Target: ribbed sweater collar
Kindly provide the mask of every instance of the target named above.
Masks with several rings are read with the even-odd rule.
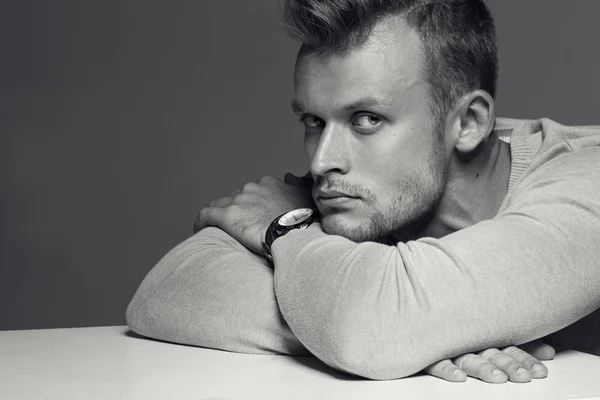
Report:
[[[511,119],[497,119],[496,126],[494,130],[500,140],[510,143],[511,164],[511,168],[507,195],[511,193],[515,185],[527,168],[531,165],[533,156],[529,137],[531,134],[527,128],[527,121]]]

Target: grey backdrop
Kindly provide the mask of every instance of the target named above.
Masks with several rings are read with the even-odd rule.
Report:
[[[266,174],[302,173],[306,170],[302,148],[302,130],[290,110],[293,65],[297,44],[286,37],[280,24],[276,0],[180,1],[15,1],[2,2],[0,121],[1,142],[0,285],[0,329],[44,328],[124,324],[125,307],[145,274],[169,249],[190,235],[195,214],[206,203]],[[549,117],[568,124],[600,124],[597,99],[600,92],[600,54],[598,50],[600,1],[545,1],[489,0],[496,19],[501,61],[498,106],[500,115],[524,118]]]

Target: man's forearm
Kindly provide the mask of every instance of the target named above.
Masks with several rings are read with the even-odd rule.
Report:
[[[126,318],[131,329],[142,335],[166,341],[239,352],[270,354],[289,354],[302,355],[309,354],[292,333],[280,314],[273,290],[273,273],[262,258],[250,252],[219,228],[207,228],[179,244],[160,260],[145,278],[128,307]]]
[[[355,243],[340,237],[324,235],[318,224],[303,231],[294,231],[274,242],[275,288],[281,311],[294,333],[311,352],[331,366],[358,375],[376,379],[393,379],[413,374],[435,361],[486,348],[525,343],[562,328],[598,307],[600,286],[598,280],[585,279],[586,273],[593,271],[593,265],[579,268],[579,275],[559,260],[535,259],[537,270],[523,269],[529,262],[500,255],[509,252],[501,242],[486,250],[483,243],[467,242],[465,248],[476,248],[489,258],[487,264],[471,263],[467,265],[448,247],[434,238],[391,247],[374,243]],[[485,238],[487,233],[477,231],[474,237]]]

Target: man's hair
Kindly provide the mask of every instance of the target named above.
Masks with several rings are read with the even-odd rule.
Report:
[[[495,96],[498,71],[496,39],[494,23],[490,12],[483,0],[282,0],[284,23],[289,34],[303,43],[303,48],[312,53],[324,54],[339,53],[359,46],[365,42],[376,23],[386,16],[401,15],[411,27],[417,31],[422,41],[425,52],[425,65],[428,80],[432,88],[431,92],[434,110],[439,117],[445,116],[456,100],[469,91],[480,88]]]

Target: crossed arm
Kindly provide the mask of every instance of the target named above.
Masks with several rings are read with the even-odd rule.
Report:
[[[128,307],[126,316],[128,325],[139,334],[160,340],[245,353],[266,354],[311,355],[292,332],[282,316],[275,298],[273,272],[264,258],[256,255],[219,228],[208,227],[178,245],[160,260],[143,281]],[[452,381],[462,381],[467,377],[456,365],[471,375],[490,382],[502,382],[507,380],[492,373],[498,363],[494,360],[495,365],[487,363],[482,357],[466,354],[452,363],[449,359],[438,362],[425,369],[428,373]],[[517,367],[513,367],[519,360],[529,371],[536,363],[542,371],[532,371],[533,377],[545,377],[548,370],[537,359],[517,348],[505,348],[504,369],[512,381],[526,381],[530,379],[516,373]],[[527,351],[542,360],[553,358],[553,350],[548,346],[533,344]]]
[[[390,247],[373,243],[354,243],[343,238],[324,234],[317,224],[302,232],[292,232],[274,242],[275,276],[263,258],[252,253],[220,229],[209,227],[188,239],[167,254],[147,276],[127,310],[128,326],[143,335],[169,341],[242,352],[270,354],[313,354],[337,369],[375,379],[399,378],[416,372],[439,360],[491,347],[522,343],[547,335],[577,320],[600,306],[600,275],[596,245],[600,241],[598,223],[600,208],[595,197],[598,176],[591,174],[589,182],[578,180],[579,188],[567,180],[558,187],[552,179],[534,181],[531,185],[536,196],[520,197],[498,217],[439,239],[423,239]],[[552,190],[565,191],[565,196],[548,196],[547,185]],[[570,196],[569,191],[576,191],[577,197]]]

